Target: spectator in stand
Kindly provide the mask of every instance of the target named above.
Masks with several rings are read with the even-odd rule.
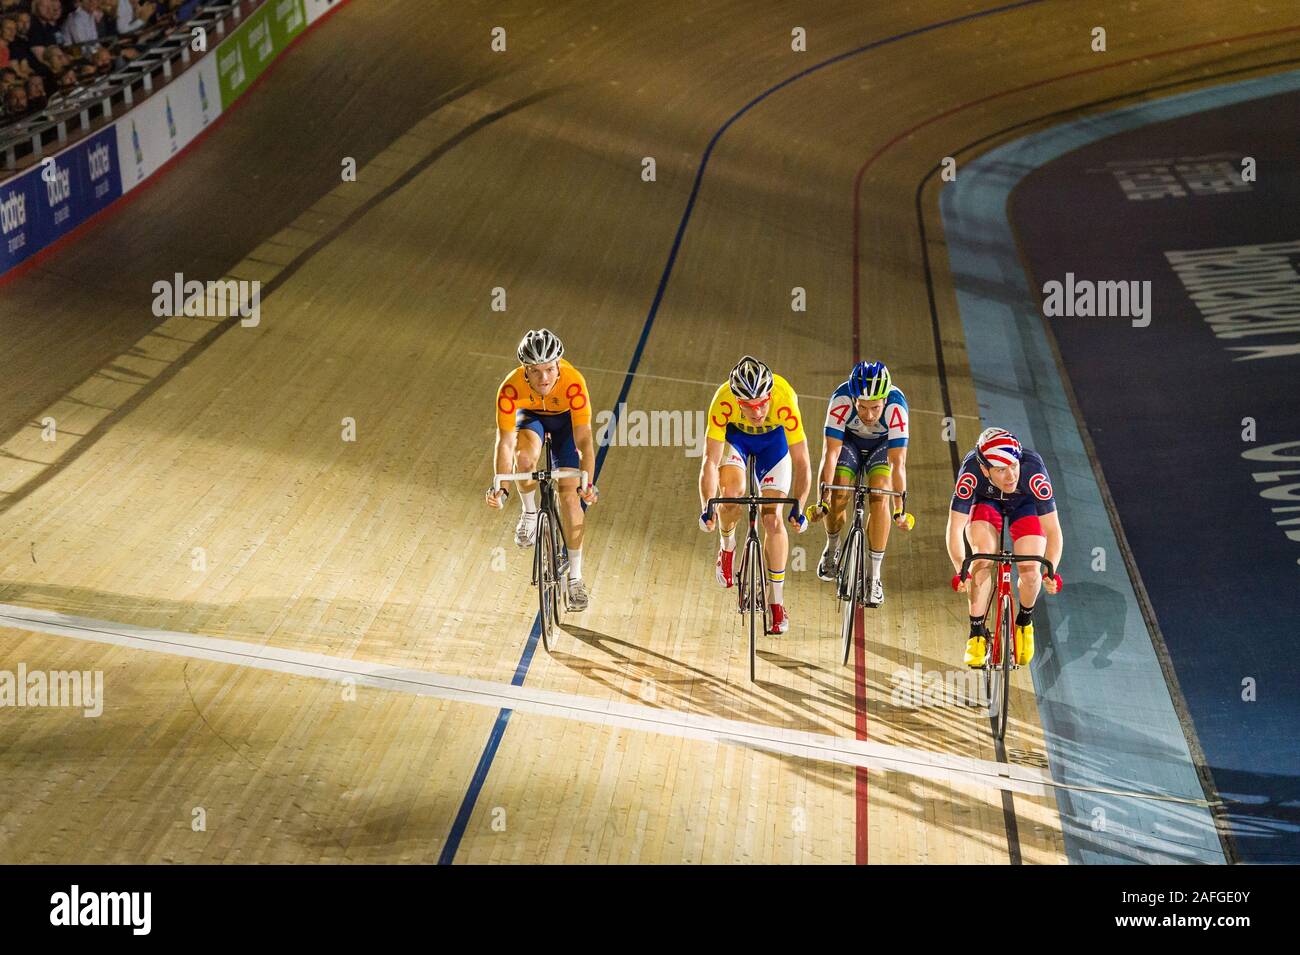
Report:
[[[99,45],[92,53],[90,57],[90,62],[97,75],[106,75],[112,71],[114,66],[114,57],[106,45]]]
[[[61,44],[63,40],[59,25],[62,11],[60,0],[33,0],[33,12],[28,37],[31,48],[29,59],[41,60],[46,47]]]
[[[20,79],[24,81],[30,70],[30,45],[27,35],[27,28],[30,23],[30,14],[25,10],[19,10],[18,14],[14,14],[5,19],[13,22],[14,27],[1,29],[12,29],[14,33],[13,39],[8,41],[10,56],[10,66],[18,71]]]
[[[27,81],[25,90],[27,103],[30,110],[36,112],[44,108],[48,101],[48,96],[43,78],[38,75],[33,75]]]
[[[101,14],[101,18],[99,22],[99,33],[101,40],[108,42],[116,38],[118,34],[117,25],[117,10],[118,0],[96,0],[97,8]]]
[[[73,67],[69,67],[59,75],[56,81],[57,85],[56,94],[67,93],[76,89],[79,83],[79,79],[77,69]]]
[[[153,2],[141,2],[141,0],[118,0],[116,15],[116,28],[119,35],[134,32],[144,27],[152,19],[157,5]]]
[[[11,120],[25,116],[29,112],[25,89],[21,86],[13,86],[6,91],[4,97],[4,106],[5,118]]]
[[[0,40],[6,45],[9,60],[19,60],[26,59],[29,51],[29,44],[18,37],[18,19],[13,16],[5,16],[0,22]]]
[[[64,30],[68,43],[81,45],[83,55],[94,49],[99,44],[99,24],[103,15],[96,0],[77,0],[77,7],[68,17],[64,24]]]
[[[52,88],[56,83],[60,75],[68,69],[71,61],[67,53],[60,47],[56,45],[51,45],[44,48],[44,55],[34,65],[34,73],[42,77],[47,81],[47,85]],[[59,0],[50,0],[56,4]],[[29,90],[29,101],[31,95]]]

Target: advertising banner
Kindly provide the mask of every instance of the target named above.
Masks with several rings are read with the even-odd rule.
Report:
[[[94,215],[121,195],[118,148],[115,130],[108,128],[34,167],[22,175],[0,186],[0,274],[4,273]]]

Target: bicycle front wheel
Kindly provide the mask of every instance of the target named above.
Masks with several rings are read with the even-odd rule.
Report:
[[[1005,597],[1000,601],[992,655],[986,664],[992,672],[993,691],[990,697],[990,715],[992,719],[994,736],[999,741],[1005,737],[1009,704],[1012,644],[1011,637],[1012,618],[1010,597]]]
[[[555,593],[558,589],[554,540],[550,525],[550,516],[544,508],[538,516],[537,537],[537,546],[539,550],[537,582],[539,601],[539,614],[543,644],[547,651],[551,652],[556,621],[555,612]]]
[[[842,663],[848,664],[852,648],[856,610],[860,596],[860,583],[861,571],[859,559],[858,534],[856,526],[850,533],[843,552],[840,569],[841,577],[839,584],[843,618],[842,625]]]
[[[766,628],[766,615],[762,575],[761,545],[755,540],[751,539],[747,543],[745,567],[747,578],[747,591],[750,596],[749,613],[749,665],[751,682],[756,682],[757,639],[760,628],[765,632]]]

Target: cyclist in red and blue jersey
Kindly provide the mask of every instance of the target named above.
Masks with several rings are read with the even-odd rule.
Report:
[[[976,448],[966,455],[958,472],[947,527],[947,550],[956,572],[951,582],[954,589],[969,594],[970,631],[964,659],[969,667],[983,667],[986,663],[988,634],[984,621],[993,586],[992,562],[983,560],[972,563],[968,581],[959,580],[967,542],[973,553],[998,553],[1003,522],[1008,521],[1014,554],[1046,557],[1057,569],[1064,544],[1050,479],[1041,455],[1022,447],[1016,437],[1004,429],[988,428],[981,433]],[[1043,582],[1040,564],[1017,564],[1019,609],[1015,622],[1018,665],[1028,664],[1033,655],[1033,612]],[[1056,594],[1064,584],[1058,572],[1046,581],[1048,593]]]
[[[867,605],[875,608],[885,600],[880,571],[890,531],[890,501],[894,501],[893,521],[903,528],[909,527],[906,515],[906,457],[909,433],[908,406],[903,392],[893,385],[889,370],[881,361],[857,363],[848,378],[831,396],[825,423],[819,483],[852,486],[860,469],[867,469],[869,487],[898,491],[902,498],[872,495],[867,530],[870,564]],[[827,543],[819,562],[817,573],[822,580],[836,580],[841,536],[852,494],[826,492],[808,514],[814,522],[826,517]]]

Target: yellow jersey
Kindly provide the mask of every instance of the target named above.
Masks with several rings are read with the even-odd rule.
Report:
[[[715,394],[708,415],[707,438],[727,441],[727,426],[733,426],[743,433],[752,434],[762,434],[784,427],[788,446],[794,446],[806,440],[796,393],[787,381],[781,376],[774,374],[771,396],[766,417],[762,425],[752,425],[744,418],[736,396],[727,382],[721,385]]]
[[[524,366],[520,365],[503,381],[497,392],[496,405],[497,426],[500,431],[513,431],[516,426],[516,413],[521,410],[543,415],[570,413],[572,425],[590,424],[592,417],[589,393],[584,377],[567,360],[559,359],[559,374],[557,380],[545,397],[536,393],[526,379]]]

